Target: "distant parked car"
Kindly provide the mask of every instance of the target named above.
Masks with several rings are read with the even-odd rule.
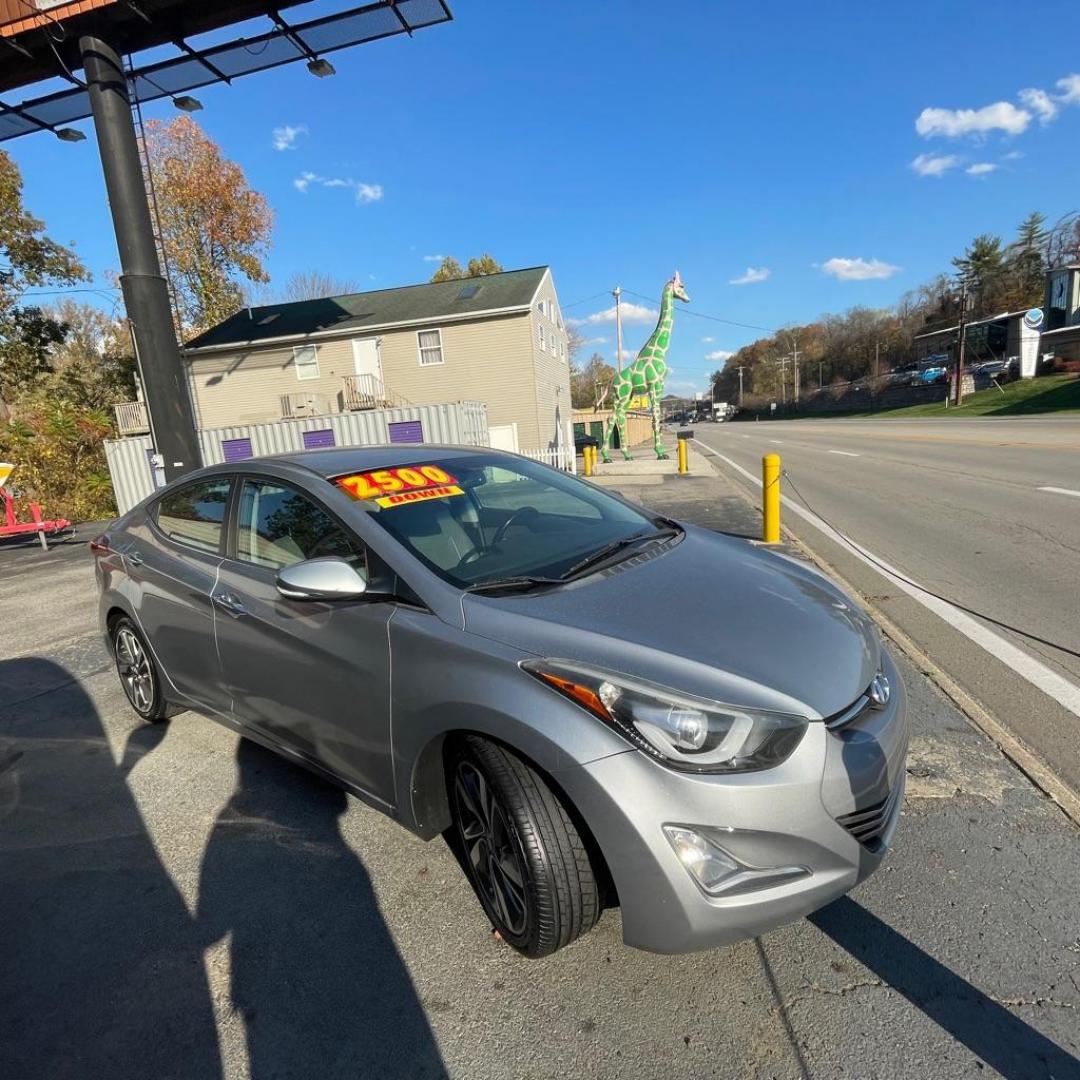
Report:
[[[919,372],[913,382],[913,385],[932,385],[948,382],[948,368],[943,365],[939,365],[926,368]]]

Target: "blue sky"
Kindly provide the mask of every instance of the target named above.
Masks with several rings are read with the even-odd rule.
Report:
[[[882,306],[941,271],[977,232],[1010,233],[1031,209],[1041,209],[1051,220],[1080,206],[1080,94],[1079,11],[1068,3],[1006,2],[911,4],[658,2],[584,3],[579,0],[450,0],[454,23],[332,55],[338,75],[316,80],[299,64],[196,93],[205,106],[198,119],[270,201],[277,217],[268,268],[279,285],[294,271],[318,268],[373,288],[426,280],[436,255],[492,253],[506,268],[550,263],[566,315],[586,320],[611,306],[610,296],[579,303],[615,286],[652,297],[678,267],[697,311],[767,329],[860,304]],[[68,145],[43,134],[4,144],[23,170],[28,204],[58,240],[74,243],[99,280],[118,265],[92,129],[86,142]],[[682,313],[675,324],[669,387],[681,392],[705,386],[705,375],[759,332]],[[602,318],[583,325],[593,347],[613,358],[614,326]],[[624,344],[635,351],[652,328],[630,314]],[[274,130],[297,129],[287,148],[276,150]],[[154,104],[149,116],[172,116],[172,105]]]

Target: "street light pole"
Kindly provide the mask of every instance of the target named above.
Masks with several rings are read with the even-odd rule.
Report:
[[[615,299],[615,304],[617,343],[617,368],[621,373],[623,366],[622,333],[621,328],[621,287],[617,285],[613,291],[613,295]]]

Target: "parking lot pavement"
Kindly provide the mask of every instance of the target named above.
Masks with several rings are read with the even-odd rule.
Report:
[[[965,1077],[1080,1078],[1080,926],[1076,901],[1080,854],[1075,828],[902,657],[914,723],[907,800],[895,848],[885,867],[851,895],[803,921],[751,942],[685,957],[660,957],[623,948],[618,911],[607,911],[593,933],[548,961],[525,962],[496,940],[443,842],[421,843],[369,808],[209,721],[187,712],[160,726],[141,725],[129,710],[96,632],[92,573],[85,548],[73,542],[48,554],[0,549],[0,919],[5,930],[0,980],[0,1075],[9,1080],[48,1078],[481,1077]],[[667,484],[638,494],[666,512],[692,518],[695,505]]]

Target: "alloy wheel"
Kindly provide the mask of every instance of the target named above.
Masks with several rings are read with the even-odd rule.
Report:
[[[518,840],[495,793],[483,773],[467,760],[458,764],[455,779],[455,795],[458,825],[466,856],[482,895],[506,931],[518,938],[526,932],[527,920],[526,871]]]
[[[145,715],[151,711],[153,705],[155,689],[153,672],[149,658],[142,644],[134,632],[123,626],[116,635],[115,644],[117,668],[127,696],[131,704],[140,714]]]

